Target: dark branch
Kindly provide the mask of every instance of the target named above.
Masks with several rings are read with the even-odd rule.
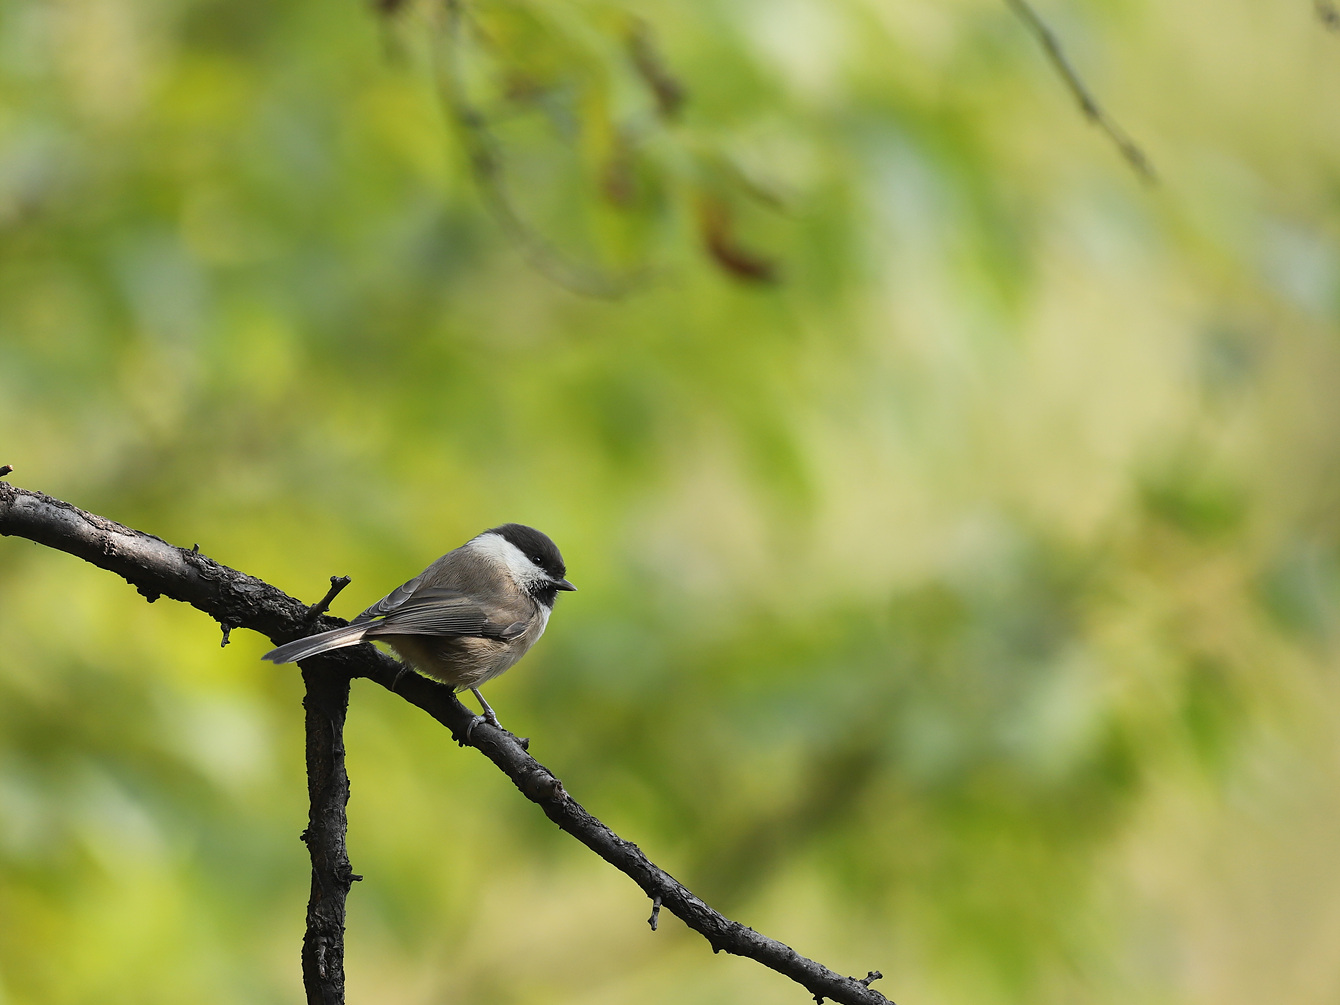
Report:
[[[221,622],[258,631],[278,645],[309,633],[306,606],[269,584],[222,565],[197,552],[180,548],[43,494],[0,483],[0,535],[20,536],[74,555],[123,577],[149,599],[166,596],[189,604]],[[621,838],[569,796],[557,777],[526,753],[514,735],[481,722],[473,731],[470,742],[507,774],[519,790],[559,826],[631,878],[649,896],[707,939],[713,950],[751,958],[797,982],[813,994],[849,1005],[887,1005],[888,999],[859,980],[836,973],[787,946],[719,914],[647,858],[634,844]],[[462,741],[475,714],[458,701],[449,687],[412,672],[368,644],[333,651],[304,662],[319,673],[371,679],[426,711]],[[313,627],[323,631],[346,623],[325,615]]]
[[[1326,28],[1332,31],[1340,32],[1340,10],[1332,0],[1315,0],[1314,6],[1317,17]]]
[[[351,582],[351,578],[347,576],[330,576],[330,589],[319,602],[311,607],[308,613],[308,627],[314,624],[319,617],[328,611],[330,605],[338,594]]]
[[[657,931],[659,920],[659,915],[662,904],[660,896],[653,897],[652,913],[648,919],[648,923],[652,931]]]
[[[1072,94],[1085,117],[1104,132],[1116,146],[1123,157],[1145,182],[1152,184],[1157,181],[1157,177],[1146,155],[1100,106],[1066,56],[1056,35],[1026,0],[1005,0],[1008,6],[1013,10],[1040,42],[1048,58]]]
[[[352,872],[346,846],[349,781],[345,767],[343,733],[350,688],[350,675],[307,664],[301,669],[306,691],[303,703],[305,714],[305,743],[309,796],[309,823],[302,835],[312,861],[312,878],[301,957],[304,986],[308,1005],[344,1005],[344,941],[345,901],[352,882],[362,878]]]

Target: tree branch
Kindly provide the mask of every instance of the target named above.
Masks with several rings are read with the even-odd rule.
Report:
[[[307,846],[312,864],[312,878],[301,957],[304,987],[309,1005],[345,1005],[344,940],[345,902],[352,883],[363,877],[353,874],[346,847],[349,781],[345,765],[343,729],[347,712],[351,678],[347,673],[331,672],[305,665],[301,671],[305,687],[305,754],[309,794],[309,822],[301,837]],[[307,612],[306,622],[310,627],[328,609],[331,602],[351,582],[348,576],[330,576],[330,590]]]
[[[346,845],[349,781],[345,766],[343,731],[350,689],[350,675],[305,665],[301,673],[307,691],[303,702],[305,713],[305,745],[309,795],[309,823],[301,838],[309,849],[312,865],[312,880],[301,956],[304,987],[309,1005],[345,1005],[344,941],[345,901],[352,883],[363,878],[352,872]]]
[[[308,614],[308,625],[314,624],[318,618],[329,610],[329,606],[340,592],[351,583],[351,578],[347,576],[330,576],[330,588],[321,600],[310,608]]]
[[[1106,134],[1116,146],[1123,157],[1147,184],[1157,183],[1157,177],[1150,162],[1142,150],[1100,106],[1066,56],[1058,38],[1027,0],[1004,0],[1041,44],[1048,58],[1077,102],[1083,115]]]
[[[40,493],[0,482],[0,535],[23,537],[76,556],[123,577],[151,602],[162,595],[190,604],[220,622],[256,630],[278,644],[347,623],[325,615],[309,628],[307,606],[265,582],[211,560],[196,549],[184,549]],[[511,778],[518,789],[560,827],[631,878],[652,899],[707,939],[713,950],[753,959],[801,984],[820,1001],[826,998],[848,1005],[889,1005],[889,1000],[861,980],[836,973],[786,946],[716,912],[646,857],[636,845],[618,836],[567,794],[558,778],[529,755],[511,733],[479,722],[468,741]],[[464,746],[467,728],[476,715],[457,700],[449,687],[412,672],[369,644],[360,644],[304,661],[304,679],[365,677],[397,693],[447,727]],[[338,801],[341,818],[348,789],[323,794],[324,807]],[[332,876],[350,878],[347,859],[329,861]],[[343,762],[343,746],[334,738],[329,763]]]

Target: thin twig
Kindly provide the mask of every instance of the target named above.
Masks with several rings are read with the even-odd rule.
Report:
[[[310,608],[308,614],[308,625],[314,624],[319,617],[327,612],[331,603],[340,592],[351,582],[351,578],[347,576],[330,576],[330,588],[321,600]]]
[[[188,603],[217,620],[258,631],[278,645],[309,634],[307,606],[265,582],[215,562],[203,554],[178,547],[46,495],[0,482],[0,535],[17,535],[68,553],[123,577],[148,599],[164,596]],[[481,722],[474,730],[469,741],[505,773],[520,791],[560,827],[631,878],[653,902],[658,897],[666,909],[708,940],[713,950],[750,958],[796,981],[811,993],[848,1005],[887,1005],[888,999],[857,979],[840,975],[790,948],[718,913],[570,797],[557,777],[528,754],[513,734]],[[366,678],[396,692],[446,726],[458,740],[463,738],[476,713],[462,705],[448,686],[403,669],[401,664],[367,644],[327,652],[306,662],[318,671]],[[347,623],[324,615],[315,627],[323,631]]]
[[[1123,157],[1147,184],[1156,184],[1157,178],[1154,169],[1143,151],[1129,136],[1100,106],[1066,56],[1058,38],[1027,0],[1005,0],[1008,6],[1013,10],[1040,42],[1048,58],[1072,94],[1085,117],[1104,132],[1116,146]]]

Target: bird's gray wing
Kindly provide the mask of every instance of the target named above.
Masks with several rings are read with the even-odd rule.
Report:
[[[497,617],[500,612],[488,610],[470,597],[446,588],[429,587],[420,589],[399,599],[383,613],[377,610],[396,597],[395,592],[365,613],[376,612],[368,619],[374,622],[368,630],[368,636],[392,635],[478,636],[509,641],[523,633],[528,622],[515,620],[513,616]]]
[[[426,575],[425,571],[394,590],[358,615],[351,623],[355,624],[386,615],[405,604],[408,599],[414,595],[424,581]]]

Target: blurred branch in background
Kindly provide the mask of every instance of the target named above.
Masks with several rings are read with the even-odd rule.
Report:
[[[1104,132],[1117,147],[1122,156],[1146,183],[1155,184],[1157,177],[1151,164],[1143,151],[1117,123],[1104,111],[1068,59],[1056,35],[1027,0],[1004,0],[1041,43],[1047,56],[1075,99],[1085,117]],[[1318,0],[1318,8],[1328,0]]]
[[[1315,0],[1314,8],[1318,18],[1327,29],[1340,33],[1340,10],[1332,0]]]
[[[460,744],[478,747],[555,823],[635,881],[651,898],[705,937],[714,951],[751,958],[803,985],[820,1003],[826,998],[849,1005],[889,1005],[889,1000],[869,987],[878,971],[862,979],[842,976],[790,948],[716,912],[570,797],[557,777],[527,753],[520,740],[504,730],[480,723],[467,736],[467,727],[476,718],[446,685],[421,677],[367,644],[305,661],[308,759],[312,822],[303,837],[312,853],[313,874],[308,933],[303,949],[303,972],[309,1002],[343,1005],[343,898],[353,880],[344,842],[348,788],[342,734],[350,678],[365,676],[423,709],[448,728]],[[269,584],[211,560],[196,549],[183,549],[46,495],[0,482],[0,535],[23,537],[68,553],[123,577],[151,602],[163,596],[185,602],[223,623],[256,630],[279,645],[311,632],[311,610]],[[344,625],[340,619],[321,618],[318,630]]]
[[[487,208],[509,240],[538,272],[575,293],[616,300],[648,282],[657,267],[648,248],[639,263],[614,267],[582,259],[553,241],[518,197],[535,195],[511,176],[514,156],[495,128],[508,116],[539,111],[572,147],[606,148],[602,167],[587,165],[583,188],[595,189],[615,211],[632,217],[656,215],[657,210],[638,200],[639,174],[649,174],[668,197],[668,210],[684,216],[697,231],[703,252],[720,271],[745,284],[773,284],[779,281],[778,262],[741,239],[737,204],[759,193],[712,145],[692,145],[684,134],[673,137],[674,156],[651,165],[640,149],[654,133],[680,121],[688,97],[685,85],[668,67],[648,20],[630,17],[613,35],[595,19],[570,34],[549,14],[524,4],[505,9],[479,6],[467,10],[459,0],[446,0],[427,12],[438,91],[464,147],[468,166]],[[1005,1],[1037,40],[1084,115],[1106,135],[1144,182],[1154,184],[1157,176],[1147,155],[1103,108],[1067,57],[1059,38],[1027,0]],[[631,75],[650,97],[652,108],[630,118],[613,107],[614,78]],[[560,58],[528,63],[520,59],[536,42],[525,33],[538,25]],[[489,76],[502,104],[492,109],[474,93]],[[387,17],[398,15],[406,5],[382,2],[378,9]],[[1323,21],[1335,13],[1330,0],[1316,0]],[[489,18],[503,26],[495,38],[484,22]],[[470,63],[491,63],[483,75]]]
[[[735,202],[759,201],[757,187],[741,177],[713,142],[696,142],[684,131],[666,132],[681,121],[689,90],[671,69],[648,20],[624,14],[568,25],[550,11],[524,4],[465,6],[457,0],[431,5],[420,22],[430,39],[436,88],[463,147],[469,171],[492,218],[534,270],[577,295],[616,300],[649,283],[660,266],[658,248],[633,239],[633,251],[611,252],[609,234],[695,229],[703,252],[720,271],[744,283],[775,283],[778,271],[768,256],[743,246]],[[521,150],[501,134],[527,120],[558,145],[532,183],[517,177]],[[576,158],[584,197],[543,212],[536,206],[557,191],[558,162]],[[556,242],[549,234],[568,232],[576,219],[608,239],[580,252]],[[396,1],[377,5],[386,18],[401,15],[408,5]],[[648,150],[668,136],[658,156]],[[532,131],[527,143],[541,142]],[[605,223],[591,219],[603,211]]]
[[[435,47],[437,80],[442,99],[458,128],[473,176],[487,207],[503,231],[537,271],[574,293],[611,300],[630,293],[645,277],[638,271],[618,273],[577,261],[560,251],[528,221],[515,202],[507,176],[507,164],[503,149],[492,129],[490,118],[470,98],[462,66],[462,50],[469,25],[459,0],[446,0],[441,45]]]
[[[659,116],[666,121],[673,121],[678,117],[687,99],[687,91],[684,85],[669,69],[658,47],[652,27],[648,22],[640,18],[635,18],[628,31],[627,38],[628,51],[634,68],[655,97]]]
[[[742,280],[759,283],[775,283],[778,279],[778,267],[776,262],[744,246],[738,238],[735,218],[730,204],[723,199],[708,196],[701,200],[700,211],[701,230],[706,248],[713,259],[723,271]]]

